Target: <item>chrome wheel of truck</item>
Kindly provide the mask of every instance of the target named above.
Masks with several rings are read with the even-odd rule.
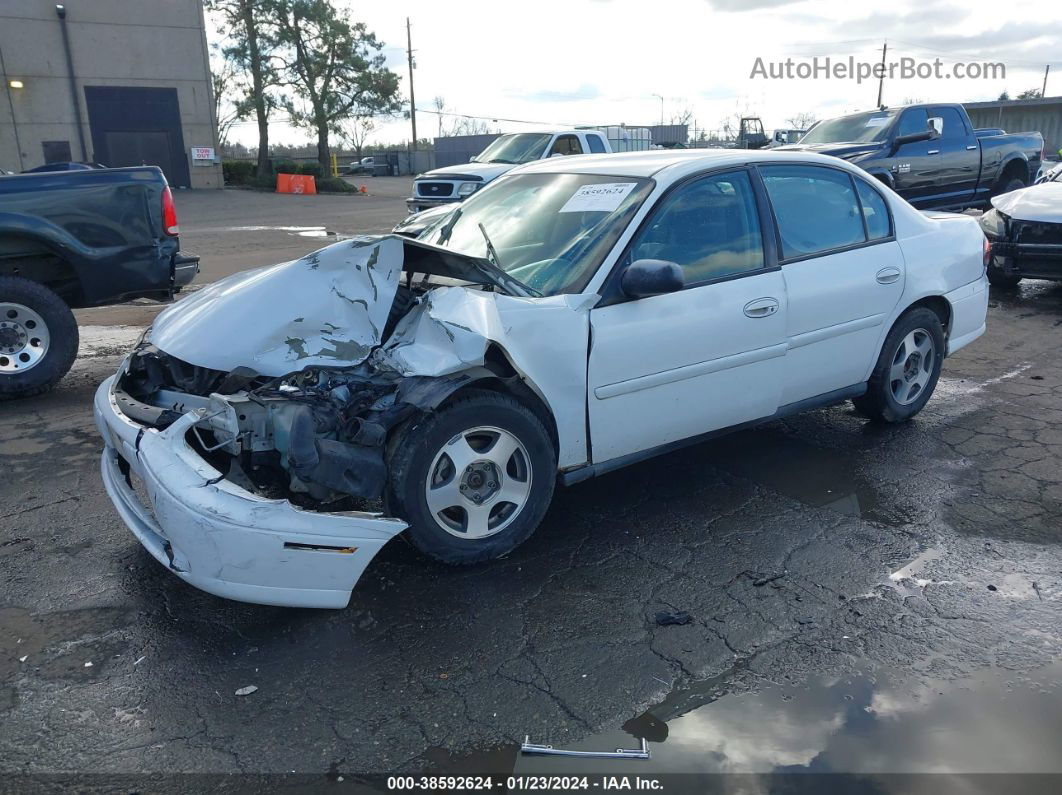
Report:
[[[79,341],[77,324],[70,309],[58,295],[46,286],[22,277],[0,276],[0,398],[25,397],[39,394],[53,387],[69,370],[75,358]]]
[[[47,324],[40,314],[27,306],[17,303],[0,301],[0,373],[13,373],[31,369],[43,360],[49,347],[50,336]]]

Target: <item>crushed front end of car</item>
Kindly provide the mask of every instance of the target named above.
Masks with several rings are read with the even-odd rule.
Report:
[[[988,272],[990,280],[998,286],[1011,286],[1024,277],[1062,281],[1062,183],[1045,183],[998,196],[992,200],[992,208],[983,214],[979,220],[982,230],[991,244],[992,261]]]
[[[586,375],[559,371],[549,353],[520,348],[529,315],[545,311],[561,332],[567,322],[572,346],[585,346],[588,302],[579,296],[559,296],[532,302],[527,289],[483,260],[394,236],[343,241],[295,261],[244,273],[208,286],[161,314],[117,372],[97,389],[94,412],[105,443],[101,469],[105,487],[130,530],[156,559],[190,584],[222,597],[274,605],[335,608],[346,606],[352,589],[374,555],[407,524],[383,514],[389,440],[397,427],[433,410],[466,384],[489,380],[557,410],[543,390],[559,393],[558,385]],[[560,408],[572,415],[570,460],[586,455],[574,405]],[[525,360],[525,368],[513,368],[509,354]],[[516,309],[513,320],[500,318]]]

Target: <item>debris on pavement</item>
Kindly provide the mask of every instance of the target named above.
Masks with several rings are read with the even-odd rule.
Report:
[[[654,618],[655,622],[658,626],[677,625],[687,625],[693,620],[691,614],[685,611],[659,611]]]
[[[248,685],[240,688],[235,691],[235,696],[244,696],[252,694],[258,690],[258,687],[254,685]]]
[[[761,587],[775,581],[780,579],[785,576],[785,571],[768,577],[764,577],[754,580],[752,584],[755,587]]]
[[[641,738],[641,749],[617,749],[613,751],[586,751],[557,749],[550,745],[534,744],[529,742],[529,736],[525,734],[525,739],[520,748],[522,754],[532,754],[602,758],[628,758],[647,759],[651,758],[646,739]]]

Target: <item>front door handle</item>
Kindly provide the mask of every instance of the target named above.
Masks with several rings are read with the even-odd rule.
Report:
[[[879,270],[876,275],[876,281],[880,284],[887,285],[895,282],[901,277],[901,272],[899,268],[891,266]]]
[[[770,316],[776,313],[779,308],[779,300],[769,297],[752,300],[744,306],[744,314],[751,318],[761,318]]]
[[[940,154],[939,153],[940,149],[932,149],[927,151],[927,154],[932,155]]]

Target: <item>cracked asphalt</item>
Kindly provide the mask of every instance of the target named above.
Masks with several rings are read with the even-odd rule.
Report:
[[[398,538],[372,564],[343,611],[305,611],[244,605],[214,598],[185,585],[152,560],[119,521],[98,479],[99,441],[90,411],[93,390],[115,367],[133,329],[87,330],[84,354],[57,390],[40,398],[0,406],[0,773],[289,772],[330,775],[511,766],[510,750],[526,736],[560,746],[618,728],[652,707],[666,721],[730,694],[872,670],[902,671],[911,685],[958,681],[990,671],[1026,676],[1059,659],[1062,642],[1062,350],[1062,286],[1029,281],[1012,293],[993,293],[987,335],[946,362],[936,394],[920,416],[901,427],[868,425],[846,405],[817,411],[671,454],[561,491],[532,540],[503,560],[462,570],[431,563]],[[653,617],[661,611],[688,611],[689,624],[658,626]],[[242,698],[234,692],[250,684],[259,689]]]

